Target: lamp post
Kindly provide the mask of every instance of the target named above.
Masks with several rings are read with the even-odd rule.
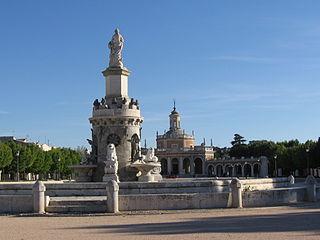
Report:
[[[277,173],[277,155],[274,155],[274,166],[275,172],[275,176],[276,178],[278,174]]]
[[[58,180],[60,180],[61,179],[60,174],[61,174],[60,171],[60,160],[61,162],[60,156],[57,161],[58,161],[58,173],[59,175]]]
[[[310,149],[308,148],[306,148],[307,162],[307,177],[309,174],[309,153]]]
[[[17,159],[17,170],[16,168],[17,176],[17,181],[21,180],[20,179],[19,172],[19,161],[20,151],[17,151],[16,155]]]

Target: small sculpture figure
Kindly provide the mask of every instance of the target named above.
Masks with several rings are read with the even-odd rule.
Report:
[[[94,103],[93,101],[94,109],[98,109],[100,105],[99,101],[97,100],[99,99],[95,99]]]
[[[106,161],[104,161],[105,165],[104,170],[103,182],[107,182],[111,180],[116,180],[114,181],[119,182],[119,179],[117,174],[118,168],[118,164],[116,152],[116,148],[114,144],[113,143],[109,143],[111,144],[108,144],[107,149]]]
[[[118,164],[117,160],[116,149],[114,144],[110,143],[107,147],[107,154],[105,164],[105,174],[116,174],[118,169]]]
[[[140,140],[137,134],[134,134],[131,139],[131,161],[133,162],[141,158],[141,151],[140,144]]]
[[[109,49],[110,47],[109,63],[109,67],[123,67],[123,64],[121,55],[122,47],[123,49],[124,40],[122,36],[119,32],[119,29],[117,29],[116,28],[115,33],[112,37],[111,41],[108,44]]]
[[[88,165],[91,158],[90,151],[87,149],[85,149],[84,154],[81,160],[80,161],[80,165]],[[88,139],[86,139],[89,141],[92,141]]]
[[[147,162],[158,162],[158,157],[155,156],[154,152],[154,148],[149,148],[145,157],[144,161]]]

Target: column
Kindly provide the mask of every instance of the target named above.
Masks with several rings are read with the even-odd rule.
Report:
[[[195,174],[194,163],[194,158],[192,158],[194,157],[190,158],[190,171],[191,175],[194,175]]]
[[[232,168],[232,177],[236,176],[236,166],[233,165]]]
[[[241,165],[241,174],[243,178],[245,176],[244,171],[244,165]]]
[[[168,175],[171,175],[172,173],[172,159],[168,157],[167,159],[167,163]]]
[[[183,164],[183,157],[180,157],[178,161],[179,161],[179,174],[180,176],[186,174],[184,173]]]
[[[207,170],[205,167],[205,156],[202,160],[202,174],[204,175],[208,175]]]
[[[251,168],[251,177],[254,177],[254,169],[253,165],[250,164]]]

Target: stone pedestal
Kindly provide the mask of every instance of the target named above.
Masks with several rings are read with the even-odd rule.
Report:
[[[33,205],[34,213],[38,213],[42,214],[45,213],[45,194],[46,188],[44,184],[40,181],[37,181],[34,185],[32,189],[33,195]]]
[[[232,207],[235,208],[242,208],[242,185],[239,179],[237,178],[236,178],[231,181],[230,185],[232,197]]]
[[[306,200],[310,202],[316,202],[317,200],[317,194],[316,187],[317,182],[314,176],[308,175],[305,182],[306,186]]]
[[[119,201],[118,198],[119,186],[116,181],[112,180],[110,181],[109,181],[106,188],[107,192],[107,212],[110,213],[116,213],[119,211],[118,202]]]
[[[109,67],[104,71],[102,72],[105,77],[106,81],[106,96],[109,97],[128,97],[128,76],[129,76],[131,72],[129,70],[124,67]]]

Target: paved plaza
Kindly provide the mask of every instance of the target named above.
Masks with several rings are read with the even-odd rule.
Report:
[[[92,240],[121,239],[131,240],[136,239],[142,240],[147,239],[172,239],[176,240],[181,239],[217,239],[221,240],[226,239],[270,239],[274,240],[291,239],[320,239],[320,203],[296,204],[288,206],[261,208],[233,209],[189,210],[177,211],[137,212],[124,213],[117,216],[107,215],[59,215],[37,216],[34,215],[0,216],[0,239],[13,240],[40,240],[44,239],[48,240],[71,239],[81,240],[88,239]]]

